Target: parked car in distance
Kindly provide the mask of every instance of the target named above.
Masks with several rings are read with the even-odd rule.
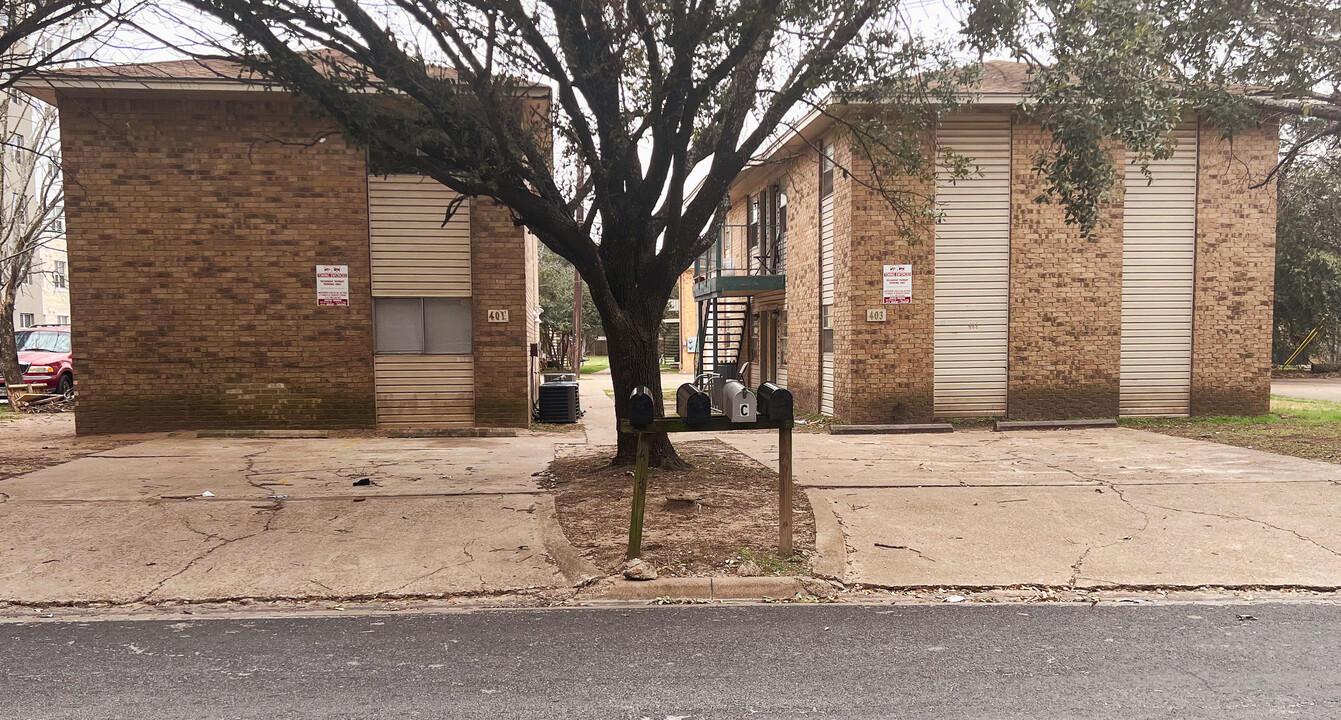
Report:
[[[72,361],[70,327],[66,326],[38,326],[17,331],[15,336],[20,366],[24,374],[24,383],[31,385],[35,391],[71,396],[74,389],[74,374]]]

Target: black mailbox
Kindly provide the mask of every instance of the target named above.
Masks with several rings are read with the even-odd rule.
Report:
[[[645,386],[637,386],[631,393],[629,399],[628,413],[630,422],[635,426],[647,426],[653,424],[656,412],[655,400],[649,388]]]
[[[690,383],[684,383],[677,389],[676,402],[677,413],[685,424],[694,425],[708,423],[711,417],[711,404],[709,394],[700,390]]]
[[[793,395],[788,390],[773,383],[765,382],[759,386],[757,393],[757,416],[765,420],[772,421],[793,421],[794,413]]]

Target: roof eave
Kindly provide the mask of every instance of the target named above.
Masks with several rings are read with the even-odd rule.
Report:
[[[762,169],[797,152],[828,130],[833,124],[836,115],[841,109],[870,104],[836,103],[826,100],[795,124],[792,130],[780,137],[760,155],[760,159],[752,163],[739,173],[732,185],[732,191],[752,189],[751,185],[757,181]],[[1021,92],[991,92],[987,93],[962,93],[958,99],[968,107],[1017,107],[1029,97]]]
[[[282,86],[273,82],[220,78],[193,78],[93,77],[62,76],[58,74],[44,74],[23,78],[14,84],[14,88],[54,105],[58,91],[112,92],[143,91],[179,93],[237,93],[286,92]],[[552,89],[544,85],[530,85],[525,90],[525,97],[549,99],[552,95]]]

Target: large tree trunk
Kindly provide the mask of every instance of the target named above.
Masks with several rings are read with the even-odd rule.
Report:
[[[614,389],[617,420],[627,418],[629,396],[634,387],[645,386],[649,388],[657,404],[659,416],[667,414],[663,406],[657,330],[661,322],[662,312],[649,317],[634,317],[630,310],[630,324],[607,323],[605,328],[609,354],[610,368]],[[665,433],[650,437],[649,459],[652,466],[663,468],[682,468],[688,466],[679,457]],[[618,437],[618,448],[614,462],[618,464],[634,463],[636,454],[637,435],[620,433]]]
[[[0,375],[6,385],[23,384],[23,376],[19,366],[13,321],[16,299],[16,288],[7,286],[0,290]],[[10,399],[11,407],[16,407],[13,395]]]

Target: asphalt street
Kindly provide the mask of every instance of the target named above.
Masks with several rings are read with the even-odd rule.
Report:
[[[971,606],[780,606],[517,610],[440,614],[168,621],[34,622],[0,624],[0,718],[46,718],[655,718],[824,717],[845,718],[1233,718],[1341,716],[1341,606],[1325,604],[1058,606],[1004,604]]]

